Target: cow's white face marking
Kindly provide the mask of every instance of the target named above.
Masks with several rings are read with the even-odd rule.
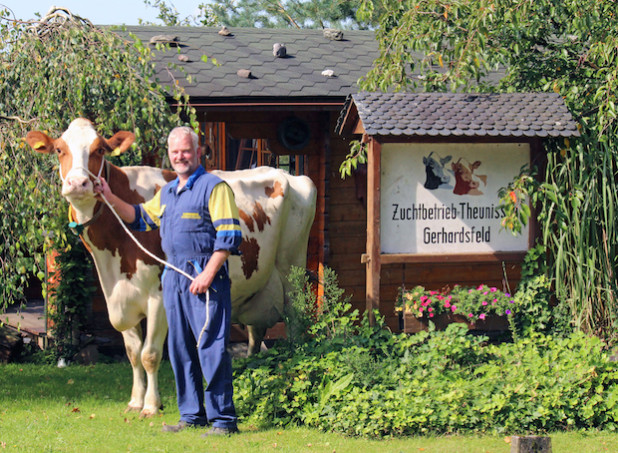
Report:
[[[92,124],[88,121],[80,118],[73,121],[68,128],[63,134],[61,138],[66,143],[66,149],[61,151],[71,154],[60,160],[61,165],[60,172],[63,177],[62,194],[65,197],[72,203],[77,204],[82,204],[86,200],[92,201],[94,199],[93,188],[93,184],[87,172],[89,161],[91,146],[98,136]]]

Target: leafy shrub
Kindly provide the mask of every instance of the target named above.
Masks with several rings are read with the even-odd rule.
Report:
[[[338,298],[335,311],[319,313],[304,343],[277,345],[267,352],[235,362],[235,389],[237,412],[244,421],[263,427],[301,425],[358,436],[376,437],[406,435],[462,433],[468,432],[516,434],[535,433],[567,429],[603,429],[614,430],[618,428],[618,373],[600,340],[577,332],[561,338],[532,331],[529,337],[495,345],[486,343],[486,338],[469,335],[465,326],[453,323],[444,331],[421,332],[414,335],[394,334],[385,329],[379,316],[376,325],[369,325],[366,316],[358,322],[358,314],[345,309],[345,299]],[[325,313],[329,322],[319,319]],[[315,332],[313,326],[324,326]],[[338,327],[326,330],[326,325]],[[338,319],[331,318],[338,311]]]

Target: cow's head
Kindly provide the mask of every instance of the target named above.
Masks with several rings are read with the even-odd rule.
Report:
[[[445,166],[453,157],[449,155],[443,158],[439,156],[433,157],[434,152],[432,151],[429,155],[423,157],[423,164],[425,165],[426,177],[425,188],[431,189],[435,189],[444,184],[448,184],[450,180],[450,175],[445,170]]]
[[[94,201],[93,185],[94,175],[100,175],[101,170],[104,163],[104,154],[113,152],[121,153],[127,150],[134,141],[135,137],[133,133],[124,131],[119,132],[109,139],[105,139],[98,134],[90,120],[79,118],[74,120],[60,138],[53,139],[43,132],[37,131],[32,131],[27,134],[26,141],[35,151],[42,153],[54,153],[58,156],[60,167],[60,175],[63,182],[62,189],[62,195],[74,205],[78,205]]]
[[[480,167],[481,161],[476,161],[470,164],[461,163],[461,157],[458,161],[451,164],[455,176],[456,184],[454,189],[454,193],[460,195],[468,194],[471,195],[481,195],[479,188],[481,181],[486,184],[487,179],[486,175],[477,175],[473,172]]]

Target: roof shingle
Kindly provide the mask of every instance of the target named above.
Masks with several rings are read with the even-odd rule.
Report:
[[[362,92],[349,96],[339,118],[336,130],[341,134],[345,126],[344,122],[351,108],[356,108],[364,129],[368,135],[379,136],[426,136],[495,137],[567,137],[580,135],[576,124],[561,97],[555,93],[512,93],[490,94],[438,93],[374,93]]]
[[[181,67],[192,77],[194,83],[188,85],[179,71],[172,71],[185,87],[188,94],[193,97],[216,99],[224,99],[232,97],[274,97],[283,98],[306,97],[320,97],[339,98],[342,103],[346,96],[358,90],[356,82],[368,72],[374,59],[378,57],[378,47],[373,31],[344,31],[344,40],[336,41],[325,38],[322,30],[231,28],[232,36],[222,36],[218,34],[219,29],[210,27],[184,27],[127,26],[125,32],[119,30],[119,34],[132,33],[147,44],[152,36],[164,34],[178,36],[179,48],[156,52],[158,76],[161,81],[169,81],[168,64],[172,63]],[[278,58],[272,54],[274,43],[286,44],[287,58]],[[248,69],[255,78],[245,80],[236,75],[239,69]],[[178,60],[178,50],[189,57],[189,61],[183,62]],[[327,77],[321,74],[326,69],[332,69],[336,77]],[[205,54],[210,61],[206,64],[200,59]],[[213,57],[220,65],[211,64]]]

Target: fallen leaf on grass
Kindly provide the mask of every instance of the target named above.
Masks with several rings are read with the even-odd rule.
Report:
[[[81,410],[77,407],[74,407],[72,410],[73,413],[79,413],[80,411]]]
[[[93,419],[97,416],[95,414],[91,414],[89,418],[92,419]]]
[[[69,379],[67,382],[67,384],[71,385],[74,384],[74,380],[73,379]]]

